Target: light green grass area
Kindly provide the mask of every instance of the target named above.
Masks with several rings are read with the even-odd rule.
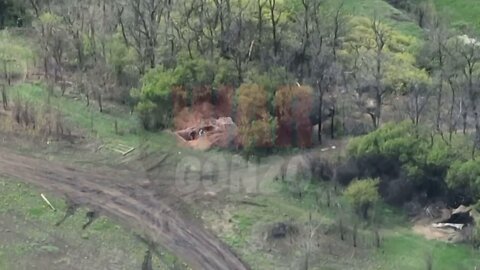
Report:
[[[81,128],[87,135],[110,141],[120,141],[130,144],[137,144],[140,136],[141,129],[135,116],[123,112],[113,113],[100,113],[96,105],[92,104],[88,107],[83,101],[77,101],[72,98],[62,97],[56,92],[50,95],[46,89],[40,85],[26,84],[18,84],[8,91],[10,96],[13,100],[20,98],[20,100],[29,101],[36,105],[38,111],[50,104],[55,109],[61,112],[64,117],[71,126]],[[117,121],[118,129],[119,134],[115,134],[115,121]]]
[[[33,52],[23,39],[17,37],[6,30],[2,30],[0,33],[0,71],[2,76],[0,76],[0,80],[3,80],[4,71],[5,66],[8,69],[5,71],[11,75],[25,76],[29,67],[33,66],[33,62],[34,54]],[[6,61],[6,65],[4,66],[4,61]]]
[[[318,225],[321,236],[319,242],[320,248],[314,250],[311,255],[320,261],[312,265],[313,269],[426,269],[427,256],[432,255],[434,269],[446,270],[455,269],[472,269],[476,266],[480,266],[480,252],[465,244],[448,244],[443,242],[427,240],[422,236],[415,234],[410,228],[410,223],[400,210],[384,205],[379,205],[376,210],[377,224],[380,228],[381,246],[378,250],[374,244],[374,236],[371,223],[362,222],[353,217],[352,213],[342,196],[331,194],[331,206],[327,207],[326,186],[322,185],[310,188],[301,199],[295,196],[282,186],[277,184],[277,192],[267,195],[260,195],[251,197],[247,200],[258,205],[254,206],[238,202],[246,199],[242,196],[231,196],[230,202],[223,211],[229,218],[227,225],[218,232],[221,238],[229,244],[251,263],[254,269],[291,269],[304,254],[301,244],[291,246],[290,253],[284,254],[277,250],[275,246],[266,244],[265,235],[268,226],[280,222],[292,222],[305,230],[310,221]],[[219,218],[213,212],[207,211],[203,216],[204,220],[214,228],[218,227]],[[359,221],[358,246],[355,250],[352,246],[352,224]],[[338,230],[338,219],[343,218],[346,229],[345,240],[341,242]],[[333,255],[328,253],[330,248],[334,250]],[[303,240],[296,238],[294,242]],[[337,253],[343,253],[339,258]]]
[[[1,225],[0,228],[0,270],[19,269],[13,264],[21,258],[36,258],[46,252],[53,257],[45,259],[46,268],[56,264],[57,257],[62,255],[62,247],[57,245],[55,241],[66,243],[73,249],[77,249],[88,256],[98,256],[100,260],[93,260],[92,264],[85,263],[85,267],[89,266],[93,269],[109,269],[102,264],[113,261],[114,269],[140,269],[147,247],[135,237],[134,233],[125,230],[114,222],[106,218],[99,218],[84,232],[81,227],[86,223],[86,209],[80,210],[59,227],[53,225],[64,216],[66,205],[62,198],[47,195],[49,199],[58,210],[53,213],[40,197],[40,191],[13,180],[4,181],[0,179],[0,220],[12,219],[24,226],[17,227],[19,234],[12,236],[16,238],[14,245],[1,238]],[[112,146],[122,144],[138,148],[131,154],[136,157],[143,151],[159,151],[172,152],[178,149],[177,143],[172,135],[165,132],[145,132],[139,127],[136,117],[120,107],[108,109],[106,113],[100,113],[95,105],[86,106],[84,101],[69,97],[63,97],[55,92],[52,96],[40,85],[26,83],[16,85],[8,89],[9,98],[13,101],[20,99],[34,105],[36,111],[41,111],[48,105],[62,114],[67,126],[73,129],[75,134],[81,134],[89,142],[99,141],[99,145]],[[118,165],[121,155],[106,147],[96,153],[81,151],[68,147],[64,149],[65,143],[56,143],[37,145],[33,142],[18,145],[17,150],[28,154],[59,161],[84,165],[93,164],[97,166],[108,165]],[[168,252],[160,250],[163,263],[154,255],[156,269],[168,269],[165,264],[179,264],[178,260]],[[76,259],[76,254],[69,254],[62,258],[60,264]],[[115,132],[114,124],[117,120],[119,133]],[[23,269],[30,269],[27,264]]]
[[[460,30],[465,29],[465,30],[470,29],[474,30],[478,33],[480,30],[480,2],[476,0],[433,0],[439,13],[447,18],[451,22],[451,26]]]
[[[381,253],[377,254],[379,260],[378,269],[419,269],[417,270],[426,269],[427,256],[432,256],[433,269],[439,269],[444,270],[455,269],[462,270],[473,269],[480,267],[480,254],[478,250],[472,250],[469,246],[461,244],[448,244],[436,241],[430,241],[425,239],[420,236],[414,234],[408,230],[398,228],[397,230],[389,232],[389,235],[385,237]]]
[[[73,216],[69,218],[59,227],[54,225],[64,217],[66,205],[63,200],[53,196],[45,195],[58,211],[51,210],[42,199],[39,191],[11,180],[0,179],[0,270],[25,269],[30,269],[44,265],[50,269],[73,269],[79,262],[84,268],[97,269],[141,269],[147,247],[130,232],[125,230],[106,218],[101,217],[84,231],[81,226],[87,222],[86,209],[81,209]],[[156,257],[153,262],[158,267],[165,267]]]
[[[359,16],[372,18],[376,16],[377,18],[391,26],[396,30],[397,30],[404,34],[418,37],[422,37],[422,29],[403,11],[397,9],[383,0],[327,0],[321,7],[325,13],[325,18],[330,18],[343,2],[343,9],[346,15],[353,16]],[[300,1],[294,1],[286,3],[290,9],[301,10],[302,8]]]
[[[422,31],[416,23],[412,21],[410,17],[402,11],[395,8],[383,0],[344,0],[344,5],[346,10],[353,15],[358,16],[363,16],[372,18],[376,16],[383,21],[404,34],[421,37]],[[335,0],[329,0],[332,2],[337,4],[341,1]]]

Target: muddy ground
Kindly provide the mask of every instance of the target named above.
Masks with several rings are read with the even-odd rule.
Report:
[[[56,228],[51,224],[45,223],[38,219],[34,220],[13,210],[8,212],[0,214],[0,269],[11,270],[60,270],[69,269],[76,270],[99,269],[114,269],[118,270],[125,269],[140,269],[146,248],[132,236],[119,228],[111,229],[115,235],[115,239],[121,239],[114,244],[112,237],[108,236],[99,227],[83,232],[80,227],[71,232],[72,226],[64,226]],[[161,265],[157,261],[155,265]]]
[[[3,176],[12,177],[29,183],[58,195],[63,196],[76,203],[87,206],[92,209],[117,221],[143,235],[153,243],[160,244],[189,264],[193,269],[249,269],[248,265],[241,260],[231,249],[212,234],[204,229],[192,218],[188,218],[178,211],[180,200],[166,188],[162,191],[158,188],[151,188],[150,182],[143,174],[127,171],[107,169],[96,170],[88,169],[80,169],[53,162],[18,154],[6,148],[0,148],[0,172]]]

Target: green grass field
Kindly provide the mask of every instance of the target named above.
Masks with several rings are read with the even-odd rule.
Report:
[[[59,227],[54,225],[64,217],[66,206],[62,199],[45,194],[57,211],[50,209],[40,196],[40,191],[10,179],[0,179],[0,270],[25,269],[75,269],[78,264],[90,269],[140,269],[147,247],[130,232],[125,230],[106,218],[99,218],[87,230],[82,230],[82,225],[86,223],[86,209],[81,209],[73,216],[68,219]],[[154,264],[160,268],[165,266],[155,259]]]
[[[73,98],[59,97],[56,92],[49,97],[48,91],[40,85],[28,84],[27,83],[17,85],[10,89],[9,94],[14,101],[17,98],[29,101],[36,105],[38,110],[49,104],[55,109],[61,112],[62,115],[71,126],[79,128],[87,135],[96,138],[102,138],[106,140],[116,141],[118,140],[128,144],[137,144],[141,129],[138,125],[139,123],[135,115],[131,115],[126,112],[108,113],[100,113],[96,105],[92,103],[88,108],[84,102],[79,100],[75,101]],[[119,134],[115,134],[115,121],[117,121]]]
[[[409,16],[402,11],[395,8],[390,5],[383,0],[344,0],[344,5],[346,10],[351,14],[357,16],[373,17],[376,16],[381,20],[388,24],[395,29],[407,35],[413,35],[411,36],[421,37],[422,31],[415,22],[413,22]],[[333,0],[329,0],[337,5],[341,1]]]
[[[330,18],[335,10],[343,3],[343,11],[348,16],[359,16],[372,18],[375,16],[395,29],[407,35],[411,35],[417,37],[421,37],[422,31],[415,22],[413,22],[409,16],[403,11],[395,8],[383,0],[326,0],[322,7],[325,11],[325,17]],[[299,1],[288,2],[287,6],[292,9],[301,10],[302,7]]]
[[[255,196],[248,200],[262,206],[255,206],[239,203],[245,197],[232,195],[229,199],[230,203],[225,206],[224,211],[229,217],[230,223],[219,230],[219,220],[215,211],[207,210],[202,217],[228,243],[232,246],[250,262],[255,269],[295,269],[304,254],[301,237],[294,238],[293,243],[288,246],[292,249],[288,252],[282,252],[282,248],[274,245],[262,245],[265,241],[264,234],[267,226],[275,223],[292,221],[300,227],[308,228],[306,224],[313,223],[320,228],[321,234],[316,242],[321,247],[311,252],[317,262],[312,269],[409,269],[419,270],[426,269],[427,256],[432,256],[433,269],[447,270],[454,269],[473,269],[480,264],[480,255],[478,250],[473,250],[468,245],[458,244],[449,244],[438,241],[427,240],[420,235],[415,234],[410,228],[410,223],[400,210],[383,205],[377,207],[378,224],[380,228],[381,246],[378,250],[374,244],[374,237],[371,225],[361,222],[359,226],[358,247],[352,248],[352,224],[358,219],[352,218],[351,209],[341,196],[331,195],[332,206],[327,208],[325,193],[320,192],[318,196],[314,196],[314,192],[309,192],[301,199],[293,196],[280,184],[272,183],[277,192],[272,194]],[[338,229],[338,222],[339,217],[343,217],[346,227],[345,241],[340,240]],[[327,185],[313,185],[312,189],[326,190]],[[340,208],[334,205],[341,204]]]
[[[457,245],[427,240],[418,235],[416,235],[406,229],[397,228],[399,229],[390,232],[384,239],[382,250],[376,255],[379,259],[378,269],[426,269],[427,256],[432,256],[433,269],[445,270],[454,269],[463,270],[474,269],[480,265],[480,258],[478,250],[473,250],[466,245]]]
[[[476,0],[433,0],[439,13],[447,18],[451,22],[451,26],[458,29],[473,30],[477,32],[480,31],[480,3]]]

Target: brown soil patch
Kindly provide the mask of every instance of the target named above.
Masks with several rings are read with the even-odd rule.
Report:
[[[194,269],[236,269],[240,270],[249,268],[231,249],[212,234],[205,230],[194,221],[181,213],[178,209],[178,199],[173,188],[164,190],[162,194],[157,194],[150,188],[142,187],[138,184],[146,181],[142,175],[134,172],[108,169],[96,170],[89,170],[70,167],[64,165],[20,155],[0,147],[0,172],[4,175],[22,180],[61,196],[66,196],[76,203],[85,205],[102,213],[141,233],[152,242],[160,244],[185,261]]]
[[[429,240],[436,240],[451,243],[458,243],[464,241],[465,237],[463,231],[457,231],[452,228],[436,228],[432,226],[434,220],[426,218],[416,221],[412,229],[414,232],[421,235]]]

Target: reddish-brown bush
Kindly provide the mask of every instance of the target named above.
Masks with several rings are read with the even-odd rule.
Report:
[[[276,142],[278,146],[296,146],[304,148],[312,146],[312,125],[309,117],[313,104],[313,92],[311,88],[306,86],[284,86],[277,91],[275,97],[275,109],[279,127],[278,128],[277,140]]]

